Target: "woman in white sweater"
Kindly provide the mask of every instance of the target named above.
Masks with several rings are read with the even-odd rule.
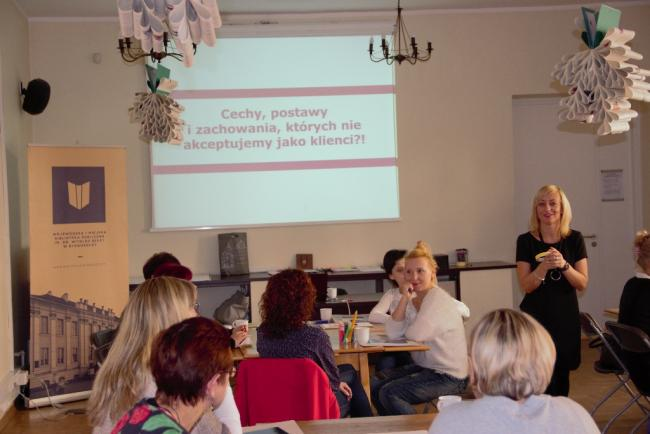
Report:
[[[470,359],[472,386],[478,399],[462,402],[444,407],[429,429],[429,434],[447,433],[472,434],[478,432],[485,434],[523,433],[530,434],[562,433],[567,434],[598,434],[599,430],[591,417],[583,407],[566,397],[554,397],[543,394],[551,378],[556,355],[554,344],[549,334],[537,321],[527,314],[509,309],[501,309],[489,313],[478,323],[472,332],[470,346]]]
[[[387,335],[391,338],[404,337],[428,345],[431,350],[420,352],[411,352],[413,363],[377,373],[372,379],[371,388],[373,402],[379,414],[415,414],[412,404],[427,402],[441,395],[458,394],[465,390],[467,383],[467,352],[465,334],[462,317],[458,310],[455,300],[437,285],[436,273],[437,265],[427,244],[419,241],[415,248],[406,255],[405,272],[408,287],[400,288],[400,300],[385,324]]]
[[[382,267],[386,273],[386,278],[392,283],[394,287],[385,292],[377,304],[370,313],[369,317],[369,321],[375,323],[385,323],[391,316],[392,312],[397,306],[401,297],[400,288],[409,286],[404,274],[406,250],[393,249],[386,252],[383,259]]]

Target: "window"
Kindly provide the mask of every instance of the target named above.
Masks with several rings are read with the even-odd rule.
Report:
[[[60,347],[58,348],[57,349],[57,364],[59,364],[59,365],[64,363],[64,348]]]
[[[49,364],[49,348],[45,347],[43,348],[41,348],[41,356],[40,365],[43,366],[48,366]]]
[[[59,336],[63,336],[64,334],[64,320],[62,319],[57,319],[56,326],[56,334]]]
[[[72,321],[72,336],[78,336],[79,334],[79,326],[77,321]]]
[[[78,361],[78,348],[74,347],[73,349],[72,347],[72,361],[73,363],[77,363]]]
[[[40,319],[40,333],[43,334],[48,334],[49,332],[49,320],[48,316],[41,316]]]

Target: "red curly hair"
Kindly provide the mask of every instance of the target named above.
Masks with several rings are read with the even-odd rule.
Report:
[[[311,318],[316,296],[316,291],[308,274],[300,270],[294,269],[286,269],[276,274],[270,278],[260,303],[260,309],[262,320],[260,327],[266,335],[272,338],[282,338],[290,331],[302,327],[307,320]]]

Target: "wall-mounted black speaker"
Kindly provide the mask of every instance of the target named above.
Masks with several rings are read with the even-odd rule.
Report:
[[[50,96],[50,86],[45,80],[39,79],[33,79],[28,83],[27,88],[24,89],[21,82],[21,94],[24,95],[24,100],[22,106],[23,110],[33,115],[39,114],[44,111],[48,104]]]

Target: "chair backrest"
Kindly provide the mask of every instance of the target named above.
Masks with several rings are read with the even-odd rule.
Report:
[[[588,313],[584,312],[580,312],[579,317],[582,331],[587,337],[592,338],[597,337],[613,360],[607,358],[608,365],[616,363],[619,366],[613,366],[609,368],[612,369],[617,368],[624,372],[627,371],[626,367],[620,357],[619,351],[613,347],[610,341],[607,337],[605,333],[593,317]],[[615,334],[614,337],[616,339]]]
[[[93,350],[97,363],[101,365],[107,357],[109,351],[117,332],[117,329],[104,329],[91,334],[91,343],[94,348]]]
[[[636,353],[650,353],[650,339],[644,331],[636,327],[627,325],[612,321],[608,321],[606,324],[607,329],[611,331],[616,336],[624,350]]]
[[[623,357],[630,374],[630,377],[638,390],[643,395],[650,396],[650,339],[644,331],[636,327],[631,326],[611,321],[606,322],[607,329],[617,338],[623,350]]]
[[[284,420],[300,420],[333,419],[339,418],[340,413],[337,401],[331,389],[327,375],[312,359],[283,359],[259,358],[243,360],[239,365],[236,379],[235,400],[240,413],[242,426],[250,426],[260,423],[276,422]]]

